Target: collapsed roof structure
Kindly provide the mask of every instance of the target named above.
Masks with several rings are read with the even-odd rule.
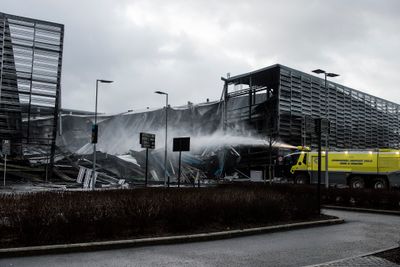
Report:
[[[183,176],[186,181],[191,183],[201,178],[206,179],[222,177],[226,174],[231,174],[236,167],[228,162],[235,162],[241,156],[233,147],[240,146],[244,143],[248,145],[265,145],[265,143],[252,137],[236,136],[225,135],[221,130],[221,115],[222,109],[220,101],[213,101],[194,105],[190,103],[186,106],[176,107],[168,107],[168,146],[169,160],[167,172],[172,181],[176,181],[178,162],[177,154],[172,152],[172,138],[182,136],[191,136],[191,152],[183,154]],[[113,175],[127,180],[134,179],[144,179],[145,154],[139,143],[140,132],[154,133],[156,137],[156,149],[150,152],[150,177],[155,181],[164,181],[164,151],[165,129],[165,108],[161,109],[131,111],[115,115],[100,115],[98,119],[99,133],[97,146],[98,150],[102,152],[99,166],[103,167],[108,164],[107,170]],[[93,147],[90,138],[90,134],[93,121],[93,115],[77,115],[72,112],[61,115],[60,134],[57,144],[62,151],[76,155],[81,155],[87,160],[92,160]],[[107,160],[113,162],[112,164],[106,163]]]

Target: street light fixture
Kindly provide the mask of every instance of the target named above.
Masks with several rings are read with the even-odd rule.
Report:
[[[331,73],[327,73],[327,76],[330,77],[335,77],[339,76],[339,74]]]
[[[325,187],[329,189],[329,184],[328,163],[328,133],[326,133],[325,144]],[[327,96],[326,97],[326,101],[329,101],[328,91],[327,84],[327,77],[336,77],[340,75],[338,74],[326,72],[325,70],[319,69],[318,69],[311,71],[317,74],[321,74],[323,73],[325,78],[324,81],[325,81],[324,85]],[[321,141],[319,136],[319,141],[318,148],[319,146],[318,157],[318,163],[319,161],[318,168],[318,199],[320,200],[320,192],[321,172]],[[327,112],[326,116],[328,119],[329,115],[329,111],[327,110],[328,106],[328,102],[326,102],[326,113]],[[319,202],[318,200],[319,204],[320,206],[320,201]]]
[[[97,79],[96,81],[96,85],[95,104],[95,112],[94,123],[92,127],[92,133],[93,153],[93,176],[91,188],[93,191],[95,188],[96,178],[95,174],[96,168],[96,146],[98,134],[97,117],[97,113],[98,93],[98,83],[111,83],[114,81],[109,80]]]
[[[167,176],[167,142],[168,124],[168,93],[160,91],[155,91],[156,94],[165,95],[166,97],[165,116],[165,147],[164,166],[164,185],[166,188]]]
[[[325,88],[326,86],[326,77],[336,77],[340,75],[338,74],[332,73],[328,73],[325,71],[321,69],[318,69],[311,71],[317,74],[321,74],[324,73],[325,75]]]

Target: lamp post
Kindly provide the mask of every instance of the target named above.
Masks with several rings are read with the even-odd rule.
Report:
[[[92,133],[93,153],[93,176],[91,188],[93,190],[95,189],[95,185],[96,181],[95,178],[96,178],[95,174],[96,168],[96,146],[98,134],[97,117],[97,113],[98,93],[98,83],[111,83],[114,81],[99,79],[97,79],[96,82],[95,104],[94,124],[92,126]]]
[[[329,188],[329,183],[328,164],[328,133],[326,133],[325,138],[325,187],[328,188]],[[318,69],[311,71],[317,74],[324,74],[324,81],[325,81],[324,85],[326,93],[326,94],[330,93],[328,92],[327,83],[327,77],[335,77],[339,76],[338,74],[326,72],[325,70],[319,69]],[[328,103],[327,105],[326,103],[326,112],[327,112],[326,116],[328,119],[329,115],[329,111],[327,110],[329,107]],[[326,101],[329,101],[329,97],[327,94],[326,99]],[[319,179],[320,181],[320,176]]]
[[[167,142],[168,124],[168,93],[160,91],[155,91],[156,94],[164,95],[166,96],[165,117],[165,147],[164,166],[164,184],[165,188],[167,186],[166,182],[167,182],[167,146]]]

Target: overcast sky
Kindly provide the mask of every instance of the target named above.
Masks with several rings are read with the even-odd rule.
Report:
[[[65,32],[62,79],[62,103],[64,108],[94,110],[95,79],[114,79],[114,84],[101,85],[99,96],[99,110],[106,112],[122,112],[127,110],[163,106],[165,97],[153,93],[156,89],[169,92],[171,105],[181,105],[189,101],[197,103],[220,98],[223,83],[219,78],[228,72],[235,75],[278,63],[309,73],[312,69],[319,68],[342,75],[334,80],[345,85],[395,102],[400,103],[400,0],[314,0],[246,1],[225,0],[183,1],[65,0],[0,0],[0,12],[57,22],[65,25]]]

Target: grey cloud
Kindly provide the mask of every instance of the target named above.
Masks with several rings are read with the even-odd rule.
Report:
[[[372,0],[324,0],[240,1],[236,0],[216,1],[179,1],[129,1],[93,0],[85,1],[15,0],[2,4],[2,12],[58,22],[65,24],[65,40],[62,85],[63,107],[91,110],[94,104],[95,78],[115,79],[115,84],[100,86],[99,110],[113,112],[164,105],[164,98],[154,94],[154,90],[168,90],[172,105],[184,104],[188,101],[197,102],[220,98],[222,84],[219,78],[229,72],[233,75],[263,67],[269,64],[280,63],[308,72],[315,68],[324,68],[342,75],[335,80],[346,85],[398,102],[397,85],[400,81],[400,77],[397,73],[400,68],[400,56],[397,50],[400,45],[400,16],[400,2],[395,0],[376,1]],[[130,17],[127,13],[129,5],[136,11],[137,18]]]

